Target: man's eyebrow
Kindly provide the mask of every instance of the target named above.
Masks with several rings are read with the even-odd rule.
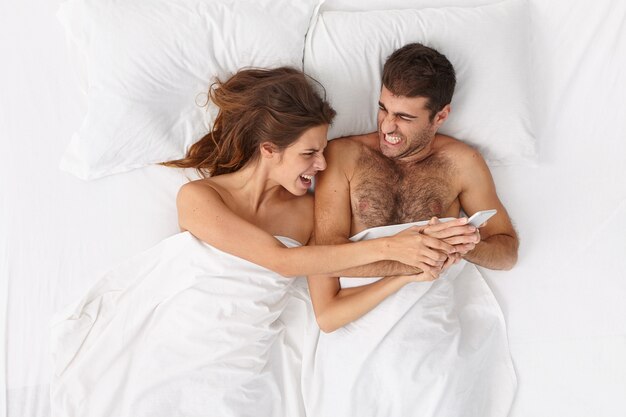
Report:
[[[414,119],[418,118],[417,116],[402,112],[398,112],[393,114],[396,116],[410,118]],[[383,103],[379,101],[378,103],[380,107],[384,108],[383,109],[387,110],[384,104]]]
[[[396,117],[397,116],[404,117],[414,119],[418,118],[417,116],[406,113],[400,112],[396,113],[394,113]]]

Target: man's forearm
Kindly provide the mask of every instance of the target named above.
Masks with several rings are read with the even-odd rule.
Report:
[[[464,259],[473,263],[489,269],[500,270],[508,270],[512,268],[517,261],[517,256],[519,243],[517,238],[509,235],[500,234],[491,236],[477,244],[473,250],[464,255]]]
[[[352,268],[337,272],[336,276],[347,277],[380,277],[396,275],[411,275],[418,274],[422,272],[421,268],[414,267],[395,261],[380,261],[374,263]]]
[[[423,271],[419,268],[404,264],[400,262],[386,260],[338,271],[332,275],[336,276],[345,277],[380,277],[398,275],[411,275],[418,274]],[[338,244],[351,243],[350,239],[344,238],[323,239],[317,238],[316,240],[316,244]]]

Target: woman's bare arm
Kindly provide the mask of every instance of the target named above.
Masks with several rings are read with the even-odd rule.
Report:
[[[423,255],[419,252],[421,235],[415,230],[408,230],[393,237],[340,245],[324,246],[307,246],[295,248],[286,248],[275,237],[232,212],[215,189],[205,183],[191,182],[182,187],[178,195],[177,201],[180,227],[202,240],[219,249],[267,268],[285,276],[327,274],[386,259],[390,259],[416,266],[422,265]]]
[[[397,291],[410,282],[423,281],[430,281],[434,279],[432,275],[422,273],[417,275],[406,275],[385,277],[373,283],[358,287],[342,289],[340,285],[339,278],[330,276],[312,276],[308,278],[309,289],[318,325],[323,332],[332,332],[361,317],[373,309],[389,296]]]

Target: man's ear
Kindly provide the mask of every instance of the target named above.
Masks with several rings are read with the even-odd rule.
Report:
[[[266,142],[263,142],[259,145],[260,149],[261,156],[264,158],[273,158],[277,153],[277,147],[272,143],[268,141],[264,141]]]
[[[437,129],[443,124],[448,117],[451,110],[451,105],[447,104],[436,114],[434,118],[433,123]]]

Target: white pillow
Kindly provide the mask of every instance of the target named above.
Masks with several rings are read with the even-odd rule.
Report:
[[[321,6],[320,10],[351,11],[381,10],[402,9],[420,9],[436,7],[469,7],[495,3],[503,0],[361,0],[357,1],[351,0],[325,0]]]
[[[190,145],[206,133],[210,119],[201,105],[205,103],[209,85],[218,77],[223,80],[244,66],[273,67],[283,65],[302,68],[304,39],[318,0],[308,0],[71,0],[62,4],[58,15],[75,50],[71,52],[78,60],[76,65],[87,69],[83,83],[87,90],[87,114],[82,125],[73,138],[63,158],[61,168],[83,179],[91,179],[155,163],[182,157]]]
[[[529,12],[526,0],[510,0],[486,6],[353,12],[329,11],[320,14],[307,39],[304,60],[304,70],[325,86],[329,100],[338,114],[329,132],[331,138],[375,131],[383,63],[392,52],[408,43],[419,42],[436,49],[445,55],[456,68],[457,85],[452,102],[452,113],[439,131],[477,147],[490,165],[501,165],[534,161],[536,157],[535,144],[530,121],[529,86]]]

